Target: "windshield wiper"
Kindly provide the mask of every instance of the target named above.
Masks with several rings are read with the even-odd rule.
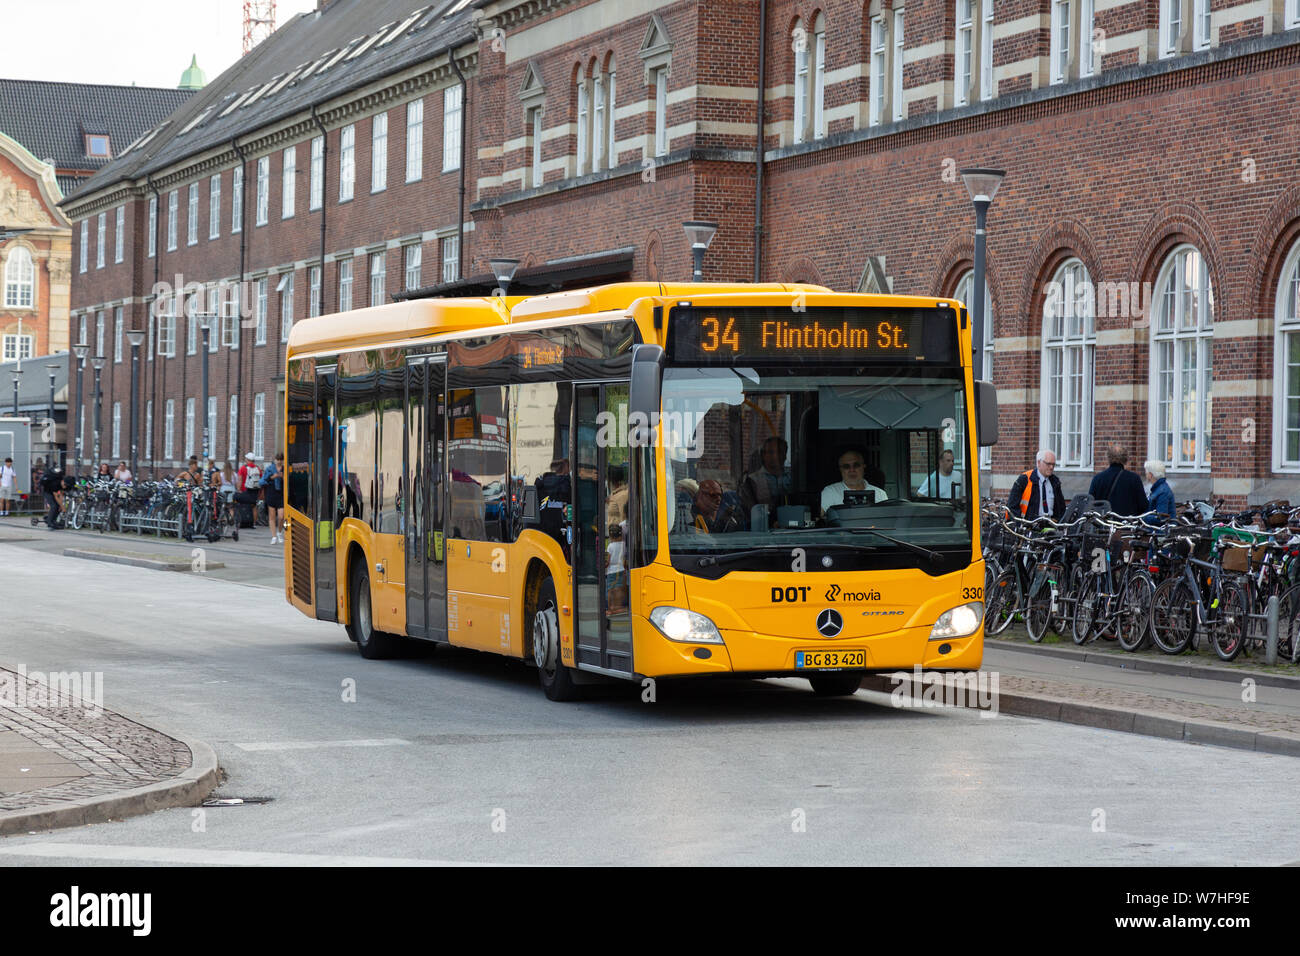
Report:
[[[823,533],[831,531],[873,535],[927,558],[934,567],[943,567],[946,562],[944,555],[940,552],[925,548],[921,546],[883,533],[874,529],[864,528],[835,527],[835,528],[816,529]],[[811,529],[774,530],[774,534],[785,534],[805,532]],[[829,547],[852,548],[848,545],[813,545],[817,547]]]
[[[721,555],[700,557],[696,566],[703,567],[714,566],[756,556],[761,556],[776,553],[786,553],[787,549],[782,546],[773,545],[762,548],[731,552]],[[838,547],[852,547],[846,545]]]

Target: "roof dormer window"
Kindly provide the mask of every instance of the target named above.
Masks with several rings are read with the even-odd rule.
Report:
[[[108,135],[94,134],[85,134],[85,145],[86,155],[91,158],[110,158],[110,140]]]

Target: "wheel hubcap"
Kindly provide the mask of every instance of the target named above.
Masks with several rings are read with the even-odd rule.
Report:
[[[369,593],[364,588],[359,595],[357,611],[358,623],[358,640],[364,643],[368,643],[371,632],[370,623]]]
[[[555,670],[556,644],[555,612],[553,606],[536,611],[533,628],[533,646],[535,662],[540,669],[549,674]]]

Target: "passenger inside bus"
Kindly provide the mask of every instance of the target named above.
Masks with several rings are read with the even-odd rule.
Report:
[[[700,482],[691,510],[692,528],[696,531],[706,533],[723,533],[746,530],[743,512],[740,507],[740,502],[733,493],[725,492],[719,481],[712,479],[706,479]]]

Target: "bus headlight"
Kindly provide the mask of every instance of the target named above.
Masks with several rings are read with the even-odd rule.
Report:
[[[652,609],[649,621],[669,639],[678,642],[695,643],[723,644],[723,640],[717,628],[709,618],[690,610],[674,607],[663,606]]]
[[[941,614],[932,629],[929,640],[944,640],[968,636],[977,630],[983,618],[984,606],[983,602],[972,602],[951,609]]]

